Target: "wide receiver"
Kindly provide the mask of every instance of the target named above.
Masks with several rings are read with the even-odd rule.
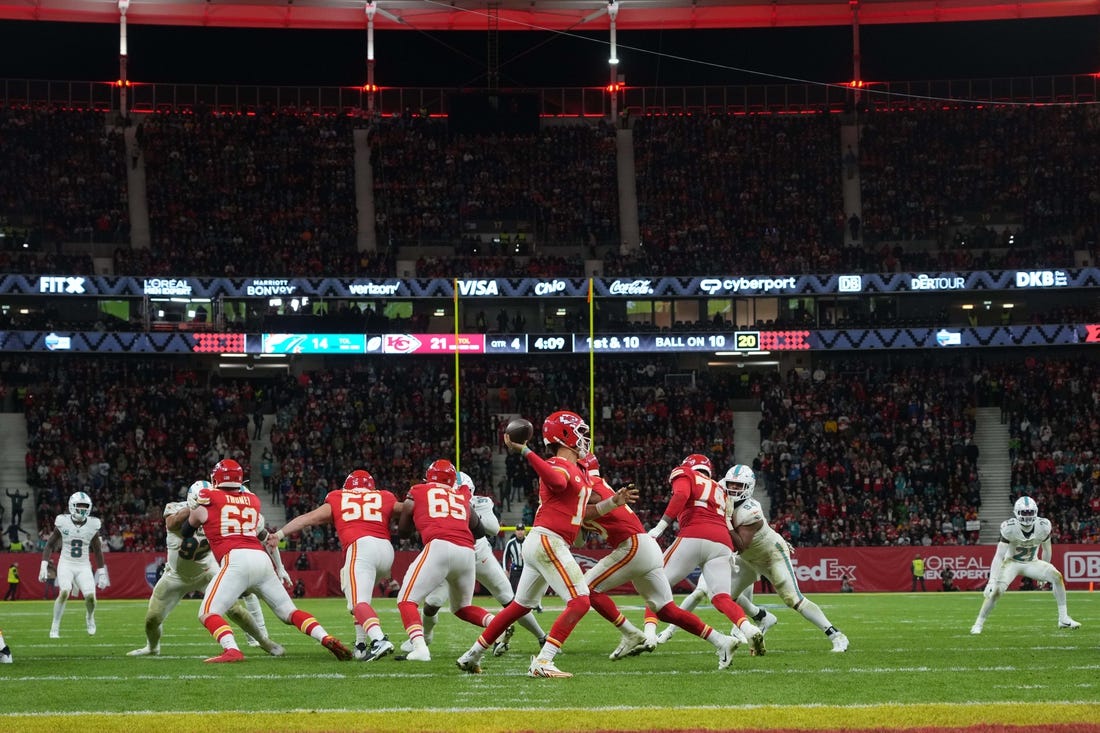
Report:
[[[205,660],[214,663],[239,662],[244,660],[231,629],[222,617],[245,592],[256,592],[281,620],[315,639],[341,661],[348,661],[352,654],[337,638],[329,635],[313,616],[298,609],[278,577],[269,556],[256,534],[260,519],[261,501],[256,495],[243,490],[244,470],[233,459],[224,459],[214,467],[211,478],[212,487],[200,489],[182,530],[183,538],[193,537],[202,526],[215,558],[220,564],[219,572],[207,588],[200,607],[199,619],[224,650],[222,654]]]
[[[159,655],[163,621],[186,595],[197,590],[204,590],[217,572],[218,566],[211,553],[210,546],[201,528],[187,540],[182,537],[181,529],[190,512],[189,503],[197,504],[199,490],[211,488],[210,482],[201,480],[193,483],[189,488],[186,501],[166,503],[163,513],[166,528],[167,560],[163,574],[154,587],[145,618],[146,646],[128,652],[128,656]],[[267,637],[266,628],[259,625],[254,617],[255,612],[262,612],[253,593],[245,597],[257,606],[255,611],[247,606],[245,600],[240,600],[229,609],[226,615],[258,642],[259,646],[273,656],[283,656],[284,648]]]
[[[69,513],[55,518],[55,528],[44,549],[39,574],[39,582],[46,582],[48,575],[48,563],[53,552],[60,550],[56,581],[59,593],[54,603],[52,623],[49,638],[60,638],[59,628],[67,600],[76,589],[84,596],[86,611],[86,629],[89,636],[96,633],[95,611],[96,605],[96,589],[106,589],[110,584],[99,531],[101,524],[99,518],[91,517],[92,501],[88,494],[81,491],[71,495],[68,504]],[[95,555],[98,568],[93,575],[89,552]]]
[[[1001,523],[1000,536],[995,555],[990,567],[989,581],[984,591],[985,597],[977,618],[970,631],[971,634],[981,634],[986,620],[999,598],[1017,576],[1023,576],[1039,582],[1050,582],[1058,613],[1058,628],[1077,629],[1081,624],[1068,616],[1066,592],[1062,574],[1047,560],[1039,558],[1040,549],[1044,558],[1052,557],[1051,537],[1052,527],[1050,520],[1038,516],[1037,503],[1030,497],[1022,496],[1015,503],[1013,511],[1014,517]]]

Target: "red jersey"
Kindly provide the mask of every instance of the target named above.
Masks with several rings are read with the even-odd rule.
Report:
[[[718,483],[699,471],[683,466],[679,466],[672,471],[670,478],[673,494],[664,514],[679,521],[679,537],[694,537],[719,542],[733,549],[729,525],[725,512],[726,494]]]
[[[532,526],[544,528],[558,535],[571,545],[579,532],[592,488],[585,472],[577,465],[557,456],[545,460],[531,451],[527,456],[529,462],[539,476],[539,494],[540,502]]]
[[[427,482],[415,485],[408,492],[407,498],[413,501],[413,522],[425,545],[434,540],[439,539],[473,549],[475,540],[469,525],[470,512],[468,494],[455,491],[451,487],[441,483]]]
[[[615,508],[609,513],[595,519],[585,522],[585,527],[599,533],[601,537],[605,539],[611,547],[616,547],[634,535],[646,533],[644,527],[629,505],[624,505]],[[602,478],[589,475],[593,493],[601,500],[613,497],[616,493],[606,484]]]
[[[346,548],[362,537],[373,537],[390,541],[390,520],[397,500],[394,493],[384,490],[350,489],[339,489],[328,493],[324,502],[331,507],[333,522],[342,548]]]
[[[223,557],[232,549],[255,549],[263,551],[263,546],[258,537],[261,503],[259,497],[254,494],[234,489],[230,491],[213,488],[204,488],[199,491],[197,498],[198,503],[206,508],[208,516],[202,527],[215,559],[220,563]]]

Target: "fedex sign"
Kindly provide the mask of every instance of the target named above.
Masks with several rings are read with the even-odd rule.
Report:
[[[839,583],[843,577],[847,576],[850,580],[856,580],[856,564],[848,565],[842,564],[837,558],[822,558],[814,565],[800,565],[797,559],[792,556],[791,561],[796,578],[799,582],[810,581],[835,581]]]

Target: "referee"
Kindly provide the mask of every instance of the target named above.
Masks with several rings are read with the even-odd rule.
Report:
[[[516,524],[513,536],[506,542],[503,552],[501,562],[503,568],[508,576],[514,592],[516,590],[524,565],[522,553],[522,547],[526,534],[525,524]]]

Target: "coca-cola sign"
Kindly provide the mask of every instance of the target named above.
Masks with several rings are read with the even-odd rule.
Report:
[[[612,295],[651,295],[655,292],[649,279],[637,279],[630,281],[619,280],[617,279],[610,284],[609,293]]]

